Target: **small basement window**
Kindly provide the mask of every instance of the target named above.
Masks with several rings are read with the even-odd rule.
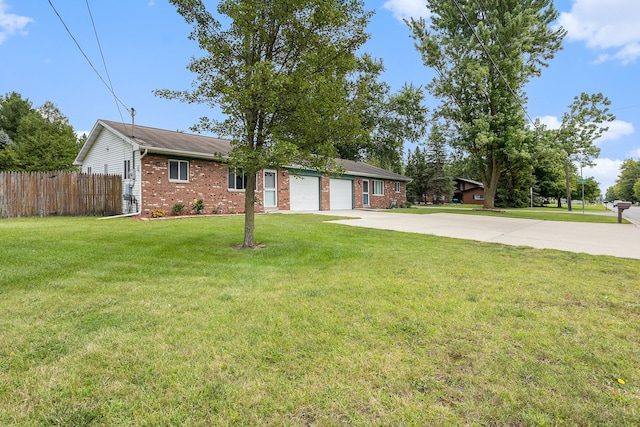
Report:
[[[188,170],[189,168],[189,162],[181,160],[169,160],[169,180],[179,182],[188,182],[188,178],[189,174]]]

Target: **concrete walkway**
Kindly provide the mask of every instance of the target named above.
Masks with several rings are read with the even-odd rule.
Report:
[[[349,219],[335,220],[330,222],[347,225],[425,234],[518,246],[527,246],[542,249],[552,249],[596,255],[607,255],[626,258],[640,259],[640,227],[633,224],[600,224],[533,220],[485,216],[438,213],[434,214],[410,214],[363,210],[345,210],[343,211],[323,211],[314,213],[327,215],[348,217]]]

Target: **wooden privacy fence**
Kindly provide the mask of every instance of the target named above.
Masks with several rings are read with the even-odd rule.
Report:
[[[122,177],[118,175],[107,175],[87,174],[71,172],[36,172],[32,173],[0,172],[0,218],[44,216],[56,215],[61,216],[105,216],[121,214],[122,209]]]

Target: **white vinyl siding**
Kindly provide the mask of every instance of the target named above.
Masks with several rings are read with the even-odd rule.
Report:
[[[125,142],[119,137],[110,132],[108,129],[102,129],[96,139],[92,147],[83,160],[82,165],[82,172],[87,173],[101,173],[116,174],[124,177],[125,173],[125,160],[131,160],[131,179],[123,179],[123,194],[126,187],[126,183],[134,182],[133,193],[139,203],[141,202],[140,169],[140,156],[139,152],[133,153],[131,144]],[[125,212],[128,206],[127,202],[123,199],[122,212]]]

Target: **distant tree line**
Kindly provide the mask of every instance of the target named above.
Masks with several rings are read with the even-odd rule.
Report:
[[[73,128],[67,119],[53,102],[47,101],[41,106],[34,108],[31,101],[22,98],[19,93],[12,92],[0,97],[0,171],[38,172],[55,171],[59,170],[68,171],[75,169],[73,162],[82,144],[78,139]]]
[[[622,163],[619,176],[614,186],[608,188],[605,196],[607,200],[611,201],[619,199],[620,200],[631,201],[636,203],[640,201],[640,160],[627,159]]]

